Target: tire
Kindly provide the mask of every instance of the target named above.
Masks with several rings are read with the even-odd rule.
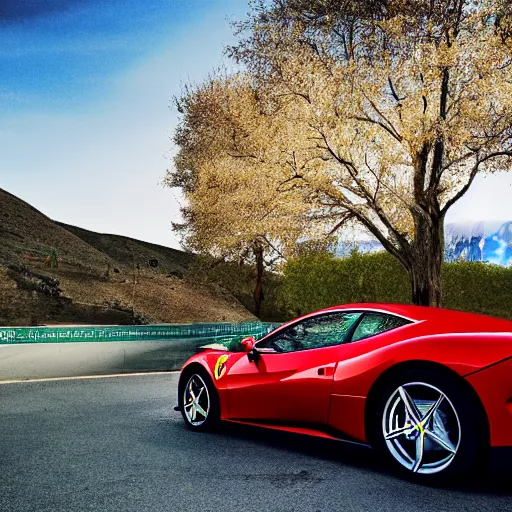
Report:
[[[440,370],[424,370],[408,370],[387,381],[376,402],[373,420],[373,437],[375,447],[392,463],[395,468],[410,478],[420,482],[439,484],[458,479],[475,469],[478,463],[482,461],[489,444],[487,422],[483,408],[476,397],[463,381]]]
[[[186,426],[189,430],[201,432],[214,429],[220,423],[220,404],[217,391],[210,377],[207,372],[199,367],[193,367],[183,372],[180,378],[178,404]]]

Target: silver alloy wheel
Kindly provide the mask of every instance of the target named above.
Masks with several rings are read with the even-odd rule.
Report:
[[[202,425],[207,419],[210,407],[210,399],[206,383],[200,375],[194,374],[189,379],[185,387],[183,397],[183,406],[186,418],[191,425],[196,427]]]
[[[388,449],[395,459],[405,468],[415,473],[424,474],[433,474],[441,472],[452,462],[460,445],[461,433],[460,422],[455,408],[447,396],[435,386],[422,382],[414,382],[400,385],[392,394],[385,405],[382,422],[384,439]]]

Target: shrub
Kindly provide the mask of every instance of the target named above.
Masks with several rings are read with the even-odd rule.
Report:
[[[59,253],[57,249],[49,247],[50,248],[42,248],[41,251],[45,258],[46,265],[52,268],[58,268],[60,259],[59,257]]]
[[[400,303],[411,303],[409,279],[407,273],[392,256],[384,252],[369,254],[360,254],[355,250],[348,258],[335,258],[332,254],[323,253],[311,254],[291,260],[284,267],[282,280],[278,287],[278,301],[291,317],[338,304],[363,302]],[[444,263],[442,273],[442,306],[449,308],[503,317],[512,319],[512,269],[479,262]]]
[[[512,267],[507,268],[496,265],[478,262],[458,262],[454,263],[446,263],[443,268],[442,278],[443,284],[443,306],[448,308],[457,309],[508,318],[512,319]]]

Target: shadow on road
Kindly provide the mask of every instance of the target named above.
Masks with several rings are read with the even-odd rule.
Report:
[[[226,446],[232,440],[247,442],[248,448],[246,453],[250,454],[252,449],[257,450],[258,446],[264,446],[272,449],[294,453],[361,469],[375,476],[388,476],[402,480],[410,485],[420,485],[411,482],[391,469],[386,461],[371,448],[363,445],[341,441],[336,441],[244,425],[238,425],[226,423],[214,432],[196,433],[188,431],[181,421],[159,422],[151,439],[161,445],[176,446],[176,442],[186,445],[192,444],[195,450],[217,452],[219,444]],[[444,488],[469,494],[486,494],[512,496],[512,463],[505,471],[499,471],[495,468],[483,468],[475,476],[467,477],[461,482],[446,484]]]

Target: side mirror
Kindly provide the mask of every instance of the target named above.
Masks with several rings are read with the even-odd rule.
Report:
[[[260,358],[260,354],[256,348],[253,348],[252,350],[247,353],[247,355],[249,362],[252,362],[257,363],[258,359]]]
[[[240,343],[244,348],[244,352],[248,352],[252,351],[256,342],[255,338],[252,336],[242,339]]]

